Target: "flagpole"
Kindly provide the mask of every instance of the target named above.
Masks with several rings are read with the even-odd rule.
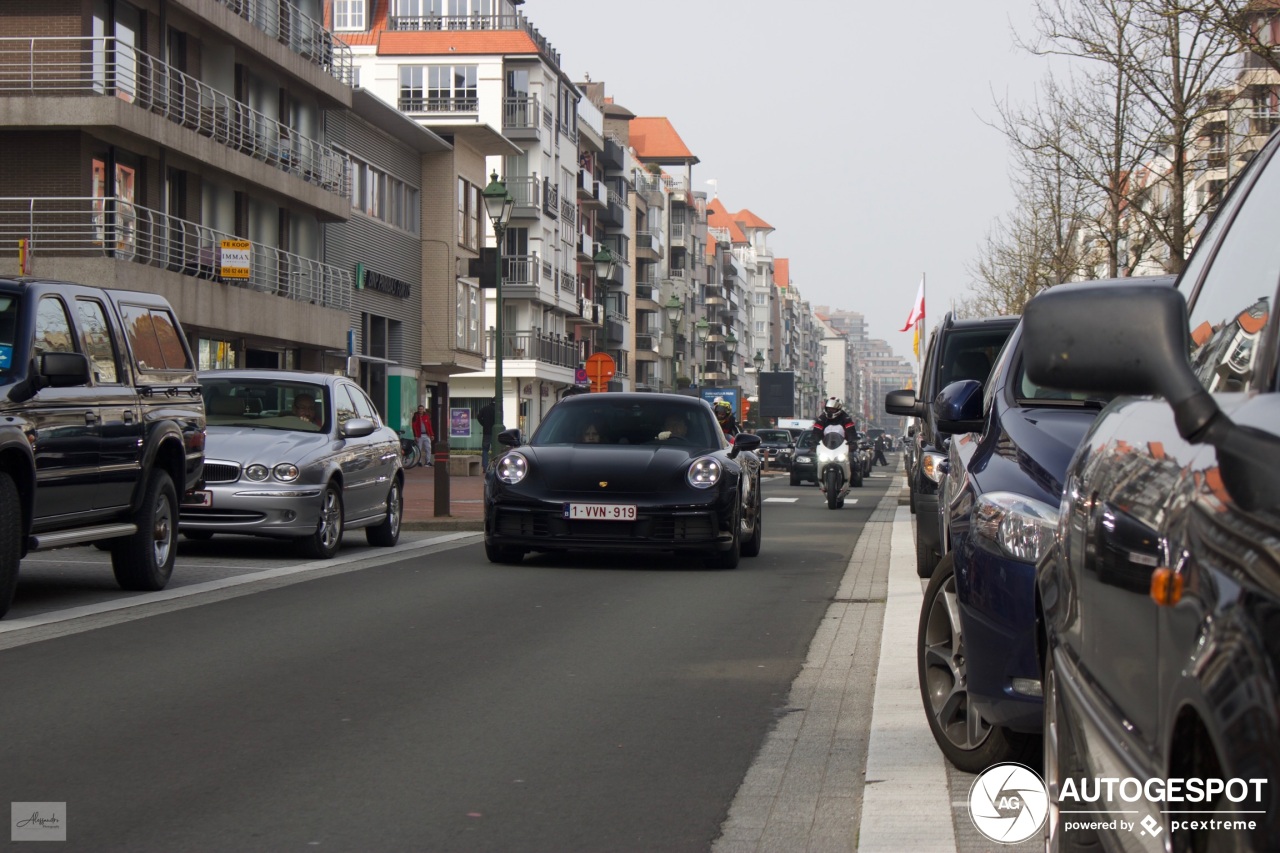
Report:
[[[921,339],[926,330],[925,322],[927,309],[927,291],[926,272],[922,272],[921,285],[921,291],[923,296],[921,317],[917,320]],[[917,374],[919,377],[922,373],[921,361],[922,357],[921,352],[924,348],[922,340],[922,345],[917,348]]]

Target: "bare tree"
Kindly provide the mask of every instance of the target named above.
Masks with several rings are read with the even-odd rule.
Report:
[[[1187,0],[1178,6],[1179,12],[1200,21],[1207,27],[1216,29],[1223,33],[1251,56],[1250,64],[1256,67],[1268,67],[1280,74],[1280,39],[1276,38],[1272,23],[1280,12],[1280,3],[1275,0]]]

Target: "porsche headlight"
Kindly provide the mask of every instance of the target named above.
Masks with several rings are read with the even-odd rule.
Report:
[[[703,457],[696,460],[691,464],[687,474],[688,483],[696,488],[706,489],[714,486],[718,481],[722,472],[721,464],[714,457]]]
[[[273,470],[273,474],[276,479],[285,482],[291,482],[297,479],[300,474],[299,468],[295,465],[290,463],[282,463],[275,466]]]
[[[266,465],[255,463],[246,467],[245,472],[245,476],[250,480],[258,482],[264,481],[269,477],[270,472]]]
[[[515,485],[522,481],[528,472],[528,461],[522,454],[511,451],[499,459],[496,466],[496,474],[499,480],[510,485]]]
[[[934,452],[927,452],[922,455],[920,464],[922,473],[931,480],[936,483],[940,483],[943,479],[944,475],[940,469],[940,463],[946,460],[946,455]]]
[[[988,550],[1029,563],[1036,563],[1052,544],[1058,520],[1058,508],[1014,493],[994,492],[982,496],[976,503],[973,517],[977,543]]]

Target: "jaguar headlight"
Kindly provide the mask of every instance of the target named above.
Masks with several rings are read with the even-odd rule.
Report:
[[[291,482],[297,479],[300,473],[299,469],[296,465],[289,463],[282,463],[275,466],[273,470],[273,474],[276,479],[285,482]]]
[[[982,496],[975,505],[973,516],[977,543],[988,550],[1023,562],[1036,563],[1052,545],[1059,515],[1059,508],[1014,493],[994,492]]]
[[[528,472],[528,461],[522,454],[515,452],[509,452],[499,459],[496,466],[496,475],[500,481],[509,485],[515,485],[522,481]]]
[[[250,480],[258,482],[264,481],[270,476],[270,470],[264,465],[256,463],[246,467],[245,472],[245,476]]]
[[[688,483],[696,488],[704,489],[712,487],[717,483],[722,473],[722,469],[719,461],[712,457],[700,457],[691,464],[687,474]]]

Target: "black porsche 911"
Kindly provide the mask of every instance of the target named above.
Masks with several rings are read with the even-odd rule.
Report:
[[[702,553],[713,568],[735,569],[741,556],[755,557],[762,546],[762,508],[758,436],[743,434],[731,442],[722,434],[709,403],[690,396],[650,393],[594,393],[565,398],[554,406],[526,444],[516,429],[503,432],[498,439],[507,448],[485,475],[485,547],[490,562],[515,563],[529,551],[569,550]]]

